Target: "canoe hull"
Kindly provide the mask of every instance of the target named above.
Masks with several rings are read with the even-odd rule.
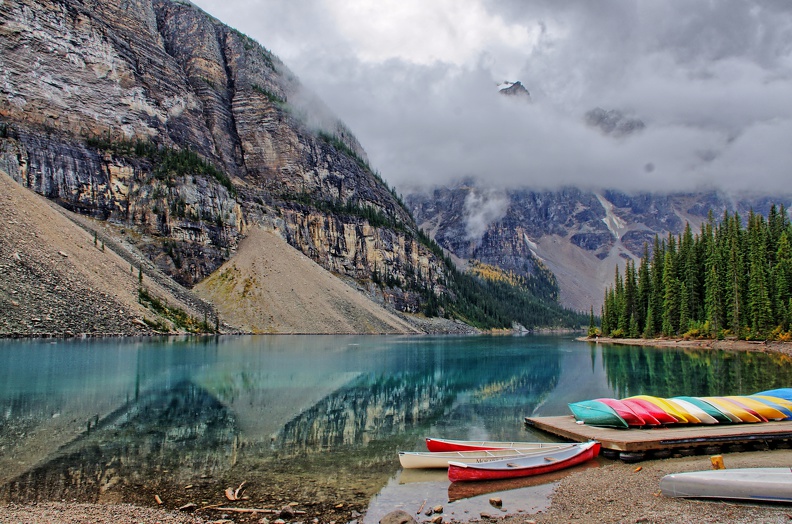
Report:
[[[567,404],[577,420],[591,426],[627,429],[629,425],[613,408],[597,400],[589,400]]]
[[[696,406],[713,418],[719,423],[724,424],[729,424],[735,421],[721,410],[710,404],[696,397],[686,396],[682,396],[673,398],[683,400]]]
[[[792,468],[744,468],[691,472],[667,475],[661,479],[660,486],[662,493],[669,497],[712,498],[779,502],[792,503]]]
[[[432,452],[399,452],[399,460],[403,469],[444,469],[448,467],[449,460],[469,464],[484,463],[498,460],[515,459],[539,453],[572,447],[574,444],[564,443],[553,445],[542,443],[541,447],[514,449],[503,449],[472,451]]]
[[[433,438],[426,438],[426,448],[431,452],[481,451],[486,450],[509,449],[540,449],[550,447],[556,447],[560,444],[565,444],[567,443],[549,442],[514,442],[492,441],[478,441],[456,440]]]
[[[622,399],[622,401],[634,409],[638,408],[646,410],[649,413],[661,424],[678,424],[678,419],[672,416],[655,404],[644,399],[632,398]]]
[[[777,388],[779,389],[768,390],[760,392],[755,393],[755,395],[761,395],[765,396],[778,397],[784,399],[788,401],[792,401],[792,388]]]
[[[453,482],[492,480],[525,477],[543,474],[571,467],[594,459],[599,453],[601,447],[599,442],[586,442],[588,443],[574,445],[575,449],[568,450],[564,452],[550,453],[544,456],[532,457],[525,459],[496,461],[483,464],[470,465],[453,462],[449,462],[448,479]]]
[[[698,404],[690,402],[680,397],[676,397],[666,400],[672,401],[681,408],[685,410],[686,416],[689,413],[702,424],[718,424],[719,420],[711,415],[705,410],[701,408]]]
[[[649,425],[644,418],[623,401],[611,398],[598,398],[594,400],[604,403],[612,409],[631,427],[641,427]]]

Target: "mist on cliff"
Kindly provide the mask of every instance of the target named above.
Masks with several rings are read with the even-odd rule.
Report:
[[[664,192],[714,188],[734,192],[773,192],[786,189],[792,158],[792,4],[780,1],[660,2],[603,1],[385,0],[378,2],[330,0],[199,0],[194,3],[270,48],[345,122],[366,149],[372,166],[397,188],[444,183],[472,176],[495,188],[522,186],[544,189],[566,186]],[[530,92],[530,100],[499,95],[498,84],[520,80]],[[641,123],[618,134],[591,115]]]

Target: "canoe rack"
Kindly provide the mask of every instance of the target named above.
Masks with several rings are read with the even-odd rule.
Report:
[[[792,447],[792,421],[781,421],[752,424],[706,425],[686,425],[659,427],[648,429],[613,429],[577,424],[573,416],[557,416],[553,417],[525,417],[525,425],[577,442],[596,440],[602,444],[601,454],[608,458],[618,458],[626,462],[636,462],[647,459],[700,454],[714,454],[743,451]]]

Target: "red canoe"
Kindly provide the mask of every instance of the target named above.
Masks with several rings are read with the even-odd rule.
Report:
[[[661,424],[674,424],[678,423],[678,420],[654,404],[644,399],[633,398],[621,399],[626,404],[635,410],[641,408],[648,412]]]
[[[637,403],[628,402],[621,400],[623,404],[633,410],[636,414],[642,418],[647,426],[659,426],[663,424],[655,416],[648,409],[641,405]]]
[[[558,442],[518,442],[484,441],[453,440],[433,438],[425,438],[428,451],[433,452],[464,451],[475,451],[505,449],[541,449],[542,447],[557,448],[559,444]]]
[[[543,474],[567,468],[593,459],[598,455],[601,447],[599,442],[592,441],[586,443],[578,444],[568,449],[554,451],[549,451],[545,454],[537,454],[527,457],[495,461],[477,464],[466,464],[449,461],[448,477],[451,482],[490,480],[523,477]]]
[[[640,427],[650,425],[642,416],[629,406],[623,402],[623,401],[611,398],[598,398],[596,400],[605,404],[610,407],[627,422],[628,426],[635,427]]]

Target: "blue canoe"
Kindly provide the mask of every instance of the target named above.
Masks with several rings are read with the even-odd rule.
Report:
[[[777,389],[769,390],[756,393],[753,395],[758,395],[776,397],[784,399],[792,402],[792,388],[779,388]]]

